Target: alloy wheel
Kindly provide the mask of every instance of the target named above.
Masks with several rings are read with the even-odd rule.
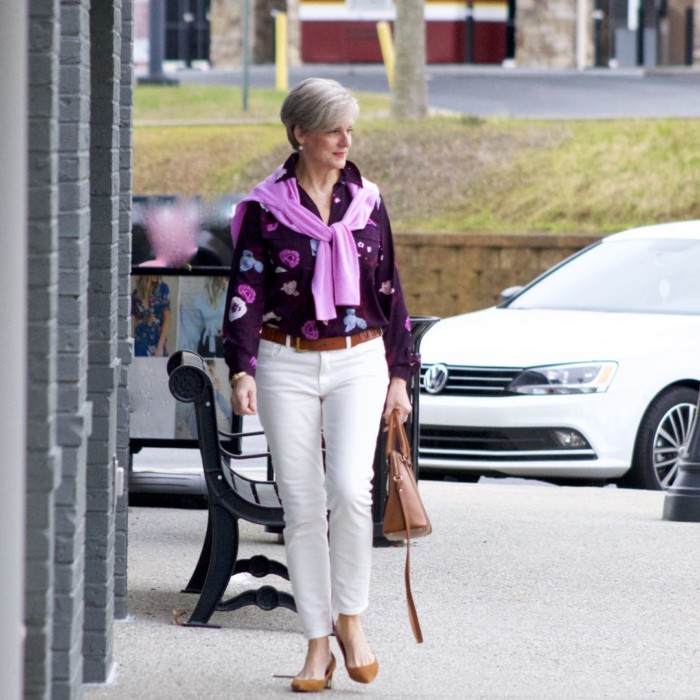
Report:
[[[681,455],[681,450],[691,431],[696,412],[696,405],[687,403],[681,403],[675,405],[666,412],[659,423],[654,436],[653,445],[653,463],[659,483],[662,489],[666,489],[671,486],[677,475],[679,459]]]

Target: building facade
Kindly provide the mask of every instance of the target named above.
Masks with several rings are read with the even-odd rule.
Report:
[[[565,69],[581,67],[650,67],[668,65],[693,65],[700,40],[696,25],[697,14],[700,10],[700,2],[691,0],[517,0],[515,57],[517,65],[523,67]]]
[[[424,0],[427,64],[470,63],[556,69],[672,65],[691,65],[700,45],[700,0]],[[244,29],[248,26],[249,61],[266,64],[274,60],[274,13],[284,11],[288,14],[290,63],[369,63],[382,61],[376,25],[379,21],[394,22],[395,0],[166,0],[166,59],[190,65],[195,57],[221,69],[243,65]],[[147,63],[149,0],[136,0],[136,63]]]

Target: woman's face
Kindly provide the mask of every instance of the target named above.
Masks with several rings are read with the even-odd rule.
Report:
[[[352,140],[353,123],[349,121],[331,130],[317,130],[295,134],[299,143],[302,147],[301,156],[309,167],[328,170],[341,169],[345,166]]]

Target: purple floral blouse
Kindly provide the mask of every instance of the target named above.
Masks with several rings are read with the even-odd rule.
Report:
[[[353,231],[360,265],[360,305],[355,307],[336,306],[337,318],[326,322],[317,321],[311,288],[317,244],[315,239],[285,227],[258,203],[248,202],[232,263],[223,324],[224,354],[231,375],[244,370],[254,377],[262,324],[273,326],[292,336],[313,339],[351,335],[373,328],[382,328],[390,376],[407,379],[418,366],[418,358],[411,353],[410,322],[402,292],[394,251],[390,222],[380,197],[365,229]],[[347,182],[362,184],[360,173],[354,164],[347,162],[334,189],[329,223],[340,221],[352,200]],[[299,188],[301,204],[320,217],[315,204],[303,189]],[[285,164],[285,178],[295,178],[295,167],[298,156],[294,153]]]

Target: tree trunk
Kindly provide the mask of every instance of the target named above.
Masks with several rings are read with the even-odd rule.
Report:
[[[403,119],[419,119],[427,115],[427,87],[425,73],[425,37],[424,0],[400,0],[396,5],[396,20],[394,30],[395,62],[394,83],[391,102],[391,113],[394,118]]]
[[[301,37],[299,17],[299,0],[287,0],[287,4],[289,47],[288,62],[289,66],[299,66],[302,64],[301,57]]]

